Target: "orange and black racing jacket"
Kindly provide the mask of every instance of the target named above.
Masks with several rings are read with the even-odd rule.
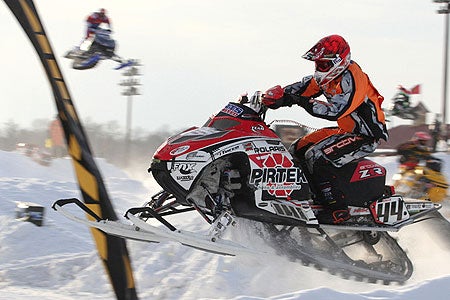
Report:
[[[325,86],[321,88],[312,76],[305,77],[299,82],[289,85],[284,88],[284,105],[298,104],[305,108],[307,112],[314,116],[332,121],[337,121],[339,128],[346,132],[350,132],[374,138],[377,141],[381,139],[388,141],[388,134],[385,122],[385,117],[381,107],[383,98],[372,84],[368,76],[361,69],[358,64],[352,61],[347,69],[339,76]],[[324,95],[328,101],[322,101],[315,99],[321,95]]]

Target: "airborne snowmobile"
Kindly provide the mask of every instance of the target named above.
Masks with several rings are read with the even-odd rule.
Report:
[[[94,211],[77,199],[62,199],[55,202],[53,208],[73,220],[101,230],[109,234],[140,241],[155,242],[174,241],[198,249],[224,255],[264,254],[265,250],[255,247],[246,240],[240,242],[233,238],[236,231],[254,229],[252,236],[258,236],[279,254],[304,264],[327,269],[332,273],[339,273],[345,277],[355,277],[359,280],[391,282],[405,282],[411,275],[414,267],[405,252],[388,233],[427,218],[429,213],[440,209],[441,205],[427,201],[406,201],[385,184],[386,169],[369,159],[360,159],[335,171],[342,184],[341,188],[349,199],[351,219],[339,225],[320,224],[315,216],[323,207],[313,201],[307,180],[301,168],[273,130],[264,121],[266,109],[260,102],[261,93],[257,92],[250,100],[229,103],[201,127],[193,127],[171,137],[154,153],[149,171],[162,189],[141,207],[130,208],[124,216],[129,220],[115,221],[101,219]],[[208,233],[191,232],[176,228],[169,219],[190,213],[196,214],[207,222]],[[69,204],[76,204],[89,215],[89,220],[74,214],[64,207]]]
[[[73,69],[81,70],[90,69],[96,66],[101,60],[110,59],[119,63],[119,65],[115,68],[116,70],[133,65],[133,60],[127,60],[119,56],[115,52],[116,44],[115,40],[111,38],[111,31],[108,24],[102,22],[95,30],[94,34],[84,39],[80,45],[67,52],[63,57],[73,60],[72,65]]]
[[[413,120],[417,119],[419,117],[418,112],[417,106],[410,106],[410,96],[402,92],[398,92],[392,99],[392,103],[386,111],[387,116],[395,116],[402,119]]]

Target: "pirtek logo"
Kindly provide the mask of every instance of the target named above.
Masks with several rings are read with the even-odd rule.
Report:
[[[358,140],[363,140],[361,139],[363,138],[355,136],[357,137],[349,137],[334,144],[329,147],[324,149],[325,154],[329,154],[333,152],[337,149],[343,148],[344,147]]]

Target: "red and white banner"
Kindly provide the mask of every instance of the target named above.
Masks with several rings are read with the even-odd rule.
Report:
[[[409,90],[405,88],[401,85],[398,86],[398,89],[404,92],[404,93],[412,95],[413,94],[420,94],[421,92],[421,86],[422,85],[418,84],[409,89]]]

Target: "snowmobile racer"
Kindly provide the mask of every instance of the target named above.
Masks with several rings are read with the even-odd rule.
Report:
[[[110,59],[120,63],[115,69],[117,70],[134,65],[135,61],[129,59],[125,59],[116,54],[116,42],[112,37],[112,31],[110,26],[110,22],[103,9],[102,9],[88,17],[88,22],[86,38],[82,41],[80,45],[75,47],[64,55],[64,57],[73,60],[72,67],[78,70],[84,70],[94,68],[101,60]]]
[[[105,23],[108,24],[110,29],[112,29],[110,21],[106,14],[106,10],[104,8],[100,8],[98,12],[95,12],[88,16],[87,21],[86,19],[87,25],[86,40],[90,36],[96,33],[95,32],[95,31],[101,23]]]
[[[417,119],[418,116],[416,106],[412,106],[411,103],[410,96],[406,90],[402,86],[398,86],[398,91],[392,99],[392,102],[389,108],[386,112],[389,116],[395,116],[404,119],[412,120]]]
[[[417,199],[426,199],[435,202],[439,202],[447,198],[448,181],[441,171],[442,165],[441,159],[433,156],[430,149],[427,144],[433,138],[426,132],[420,131],[415,133],[409,141],[401,144],[397,147],[397,152],[400,164],[398,173],[393,176],[394,187],[406,197]]]
[[[350,46],[340,35],[331,35],[323,38],[301,57],[315,62],[315,75],[305,77],[300,81],[282,88],[278,85],[268,90],[263,97],[263,103],[270,108],[275,109],[296,104],[302,107],[313,116],[333,121],[337,121],[338,127],[324,128],[301,138],[293,145],[293,153],[299,161],[306,163],[302,167],[307,177],[317,201],[327,207],[317,217],[321,223],[336,224],[343,222],[349,219],[347,195],[339,188],[334,170],[374,152],[380,139],[388,140],[388,133],[385,124],[385,117],[381,107],[383,99],[371,82],[369,78],[361,69],[357,63],[351,60]],[[315,99],[321,95],[325,96],[327,102]]]
[[[410,140],[397,146],[397,153],[400,157],[399,156],[399,161],[404,169],[411,169],[417,166],[421,160],[433,159],[433,156],[431,154],[431,149],[426,145],[431,139],[431,135],[423,131],[419,131],[414,133]]]

